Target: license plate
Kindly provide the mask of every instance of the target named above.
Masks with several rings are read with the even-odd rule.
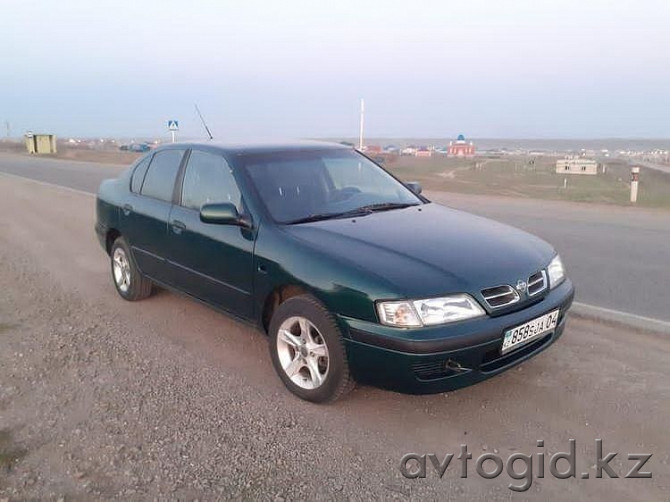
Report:
[[[554,330],[557,324],[560,309],[553,311],[519,326],[510,329],[505,332],[501,352],[503,354],[527,344],[541,337]]]

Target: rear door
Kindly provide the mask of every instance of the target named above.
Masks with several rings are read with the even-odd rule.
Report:
[[[122,231],[130,246],[139,268],[145,275],[163,282],[170,283],[165,257],[167,244],[168,220],[173,200],[175,183],[185,149],[165,149],[155,153],[147,167],[140,164],[135,171],[131,180],[131,196],[121,209]]]
[[[190,153],[184,173],[181,193],[171,211],[169,229],[169,265],[177,287],[200,299],[224,309],[240,317],[251,318],[253,309],[252,291],[254,231],[234,225],[207,224],[200,221],[200,207],[206,203],[234,203],[241,215],[246,212],[242,197],[232,171],[225,159],[219,154],[194,149]]]

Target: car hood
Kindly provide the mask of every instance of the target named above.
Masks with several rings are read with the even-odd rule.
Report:
[[[287,232],[315,249],[335,257],[338,261],[356,266],[363,273],[372,274],[391,284],[401,297],[427,297],[459,292],[477,293],[482,289],[503,284],[516,284],[518,280],[527,280],[529,276],[547,266],[555,253],[552,247],[544,241],[521,230],[482,217],[430,203],[419,206],[375,213],[354,218],[329,220],[285,226]]]

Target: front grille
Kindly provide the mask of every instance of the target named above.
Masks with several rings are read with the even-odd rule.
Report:
[[[536,296],[547,288],[548,283],[545,270],[541,270],[528,277],[527,282],[519,280],[516,288],[510,285],[502,285],[482,290],[481,293],[488,306],[492,309],[497,309],[511,305],[518,302],[523,298],[528,298]]]
[[[527,286],[528,296],[533,296],[541,292],[545,289],[547,284],[546,275],[544,269],[532,275],[528,278],[528,282]]]
[[[500,308],[517,302],[521,299],[515,289],[508,285],[502,285],[496,287],[485,289],[481,291],[482,295],[487,303],[492,308]]]

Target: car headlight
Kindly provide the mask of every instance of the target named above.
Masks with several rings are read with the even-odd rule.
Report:
[[[417,300],[382,302],[377,304],[378,312],[382,324],[399,327],[414,327],[438,325],[479,317],[485,315],[485,311],[472,297],[466,294],[458,294],[445,297]]]
[[[559,255],[556,255],[552,260],[548,266],[547,271],[549,279],[549,285],[551,289],[552,289],[559,285],[565,278],[565,270],[563,264]]]

